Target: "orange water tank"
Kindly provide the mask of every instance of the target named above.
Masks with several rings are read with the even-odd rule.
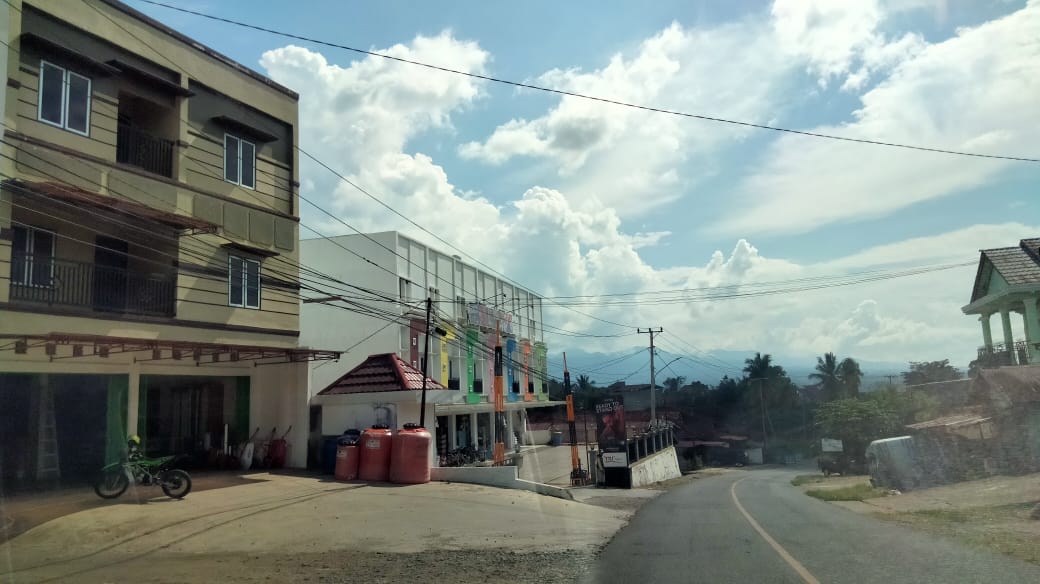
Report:
[[[386,425],[375,425],[361,433],[360,445],[360,455],[358,476],[359,480],[385,482],[389,476],[391,457],[391,447],[393,440],[393,435]]]
[[[345,481],[357,479],[359,470],[359,447],[355,445],[340,445],[337,448],[334,476],[336,480]]]
[[[424,428],[415,424],[405,424],[404,428],[393,438],[389,480],[394,483],[407,484],[415,484],[426,483],[430,481],[431,474],[430,470],[431,464],[430,450],[432,442],[431,434]]]

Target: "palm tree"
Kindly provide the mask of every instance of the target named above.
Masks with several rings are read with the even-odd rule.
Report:
[[[583,374],[578,376],[577,381],[577,391],[586,391],[593,388],[595,384],[588,375]]]
[[[774,372],[774,368],[772,362],[772,358],[770,354],[762,354],[757,351],[754,357],[746,359],[743,371],[748,377],[753,379],[758,378],[766,378],[771,377]]]
[[[841,383],[845,397],[854,397],[858,396],[863,374],[857,361],[851,358],[844,358],[838,366],[838,377]]]
[[[826,401],[831,401],[839,398],[841,393],[842,385],[840,374],[840,366],[834,353],[828,352],[822,357],[818,357],[814,372],[809,375],[809,378],[813,380],[820,386],[823,396]]]

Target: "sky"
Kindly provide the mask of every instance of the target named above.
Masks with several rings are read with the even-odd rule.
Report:
[[[418,224],[547,298],[729,286],[747,292],[764,282],[977,261],[979,249],[1016,245],[1019,239],[1040,235],[1039,164],[967,157],[834,141],[658,113],[502,85],[236,27],[132,0],[127,3],[300,93],[300,146]],[[999,155],[1040,158],[1040,1],[908,0],[725,2],[351,2],[327,1],[271,2],[170,0],[186,8],[332,42],[470,72],[663,109],[841,136]],[[633,327],[663,326],[658,343],[681,358],[669,370],[708,381],[739,369],[742,352],[766,351],[790,367],[810,367],[824,351],[882,364],[946,358],[965,367],[982,341],[979,323],[959,310],[969,299],[976,267],[967,266],[852,286],[708,302],[563,308],[546,301],[549,324],[596,337],[546,335],[553,363],[561,350],[582,355],[585,370],[647,344]],[[396,229],[445,248],[336,176],[301,157],[301,193],[363,231]],[[327,236],[351,231],[306,204],[301,221]],[[1015,337],[1022,337],[1021,317],[1015,316]]]

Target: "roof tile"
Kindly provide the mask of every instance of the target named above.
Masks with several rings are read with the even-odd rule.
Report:
[[[322,390],[317,395],[333,395],[415,390],[421,390],[423,377],[421,373],[394,353],[370,355],[366,360]],[[427,390],[441,390],[447,388],[430,378],[427,378]]]

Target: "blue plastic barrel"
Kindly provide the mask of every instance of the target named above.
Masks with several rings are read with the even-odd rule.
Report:
[[[563,442],[563,436],[562,432],[552,432],[551,437],[551,446],[561,446]]]
[[[321,470],[323,474],[334,474],[336,462],[336,455],[340,436],[326,436],[323,440],[321,454]]]

